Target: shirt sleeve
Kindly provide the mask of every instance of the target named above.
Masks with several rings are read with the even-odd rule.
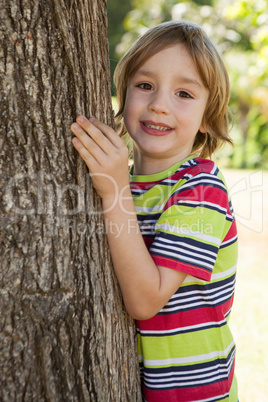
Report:
[[[219,249],[223,240],[231,226],[234,219],[230,205],[226,188],[221,179],[216,176],[204,173],[201,173],[186,180],[184,184],[176,187],[166,203],[163,211],[155,226],[155,237],[150,249],[151,256],[157,265],[162,266],[180,271],[196,277],[203,280],[209,281],[217,258]]]

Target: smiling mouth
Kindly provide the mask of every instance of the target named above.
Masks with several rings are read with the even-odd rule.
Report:
[[[150,128],[156,130],[162,131],[164,132],[172,130],[170,127],[168,127],[156,125],[151,124],[143,122],[143,125],[148,128]]]

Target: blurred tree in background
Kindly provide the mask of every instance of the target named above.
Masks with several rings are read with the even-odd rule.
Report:
[[[234,149],[226,147],[218,152],[216,157],[223,166],[245,168],[268,168],[268,4],[267,0],[259,0],[255,3],[251,0],[190,0],[186,1],[170,0],[128,0],[123,3],[119,0],[108,0],[109,38],[110,46],[111,69],[113,73],[117,60],[129,47],[132,42],[149,28],[167,20],[187,19],[197,23],[202,26],[222,54],[228,69],[231,83],[231,95],[230,106],[234,116],[234,126],[231,133],[235,143]]]
[[[108,33],[110,53],[110,61],[111,75],[113,75],[114,70],[117,64],[119,58],[119,54],[116,50],[117,45],[121,42],[123,36],[126,32],[124,25],[124,20],[127,14],[132,8],[132,4],[131,0],[125,0],[122,2],[119,0],[107,0],[107,10],[109,18],[108,21]]]

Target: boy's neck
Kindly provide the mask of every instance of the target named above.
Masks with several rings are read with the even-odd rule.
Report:
[[[134,165],[133,174],[136,175],[150,175],[155,174],[161,172],[165,170],[188,157],[190,155],[176,155],[170,158],[157,159],[142,155],[134,150],[133,151],[133,155]]]

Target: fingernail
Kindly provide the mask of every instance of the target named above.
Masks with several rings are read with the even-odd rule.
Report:
[[[75,124],[72,124],[72,128],[76,130],[80,127],[79,126],[77,123],[73,123]]]
[[[77,119],[78,121],[82,122],[86,119],[82,116],[79,116]]]
[[[92,116],[89,120],[92,122],[96,121],[95,120],[94,116],[93,118]]]

